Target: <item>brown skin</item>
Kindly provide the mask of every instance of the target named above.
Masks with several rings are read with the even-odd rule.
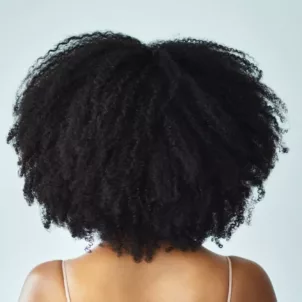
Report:
[[[228,264],[226,258],[203,248],[196,252],[189,252],[173,251],[167,254],[163,247],[156,255],[151,263],[142,262],[138,264],[133,261],[131,256],[125,255],[119,258],[110,248],[107,244],[95,249],[90,253],[75,259],[68,260],[66,266],[71,298],[71,302],[78,302],[82,301],[97,302],[101,301],[112,302],[165,302],[169,301],[178,302],[208,302],[227,301],[228,279]],[[233,270],[233,285],[232,302],[277,302],[275,294],[269,278],[265,271],[257,264],[248,260],[237,257],[231,257]],[[18,302],[66,302],[63,281],[61,261],[57,260],[44,263],[39,265],[31,271],[26,280]]]

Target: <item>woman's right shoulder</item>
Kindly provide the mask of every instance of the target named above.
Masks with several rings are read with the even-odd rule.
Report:
[[[233,278],[232,295],[232,302],[237,302],[241,301],[250,302],[276,302],[277,300],[271,281],[267,273],[262,266],[255,262],[247,259],[235,256],[230,257],[232,264]]]

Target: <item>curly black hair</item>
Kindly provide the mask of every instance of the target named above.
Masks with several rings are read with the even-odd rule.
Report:
[[[124,251],[132,255],[135,261],[150,261],[162,243],[168,243],[170,249],[197,250],[208,237],[220,244],[220,239],[229,239],[237,227],[248,220],[250,210],[264,195],[264,183],[274,166],[279,154],[288,152],[283,140],[287,110],[285,105],[270,87],[262,83],[262,72],[248,55],[243,52],[210,41],[187,38],[144,43],[130,36],[119,33],[97,31],[69,37],[62,41],[35,62],[18,90],[14,107],[15,120],[6,140],[12,144],[18,156],[19,174],[25,179],[24,196],[30,206],[35,200],[42,206],[43,225],[48,229],[52,224],[67,227],[74,238],[87,238],[95,234],[104,242],[108,242],[120,256]]]

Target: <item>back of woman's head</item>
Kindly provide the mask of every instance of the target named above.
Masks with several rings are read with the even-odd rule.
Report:
[[[84,238],[97,234],[103,240],[111,244],[116,252],[128,251],[137,261],[145,258],[150,261],[160,243],[168,243],[171,247],[183,250],[196,250],[209,236],[219,244],[219,239],[229,239],[235,229],[247,220],[249,211],[264,195],[263,185],[275,164],[278,152],[287,152],[282,142],[285,106],[272,90],[261,82],[262,72],[244,53],[212,42],[192,39],[162,41],[146,44],[128,36],[105,31],[67,38],[37,61],[20,87],[14,109],[16,120],[8,135],[8,142],[12,143],[19,157],[20,175],[25,178],[24,195],[30,205],[36,200],[42,206],[44,226],[48,229],[52,223],[69,228],[73,237]]]

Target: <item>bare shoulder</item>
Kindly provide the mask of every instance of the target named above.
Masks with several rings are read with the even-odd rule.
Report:
[[[64,301],[64,292],[62,270],[62,262],[59,260],[55,260],[40,264],[33,268],[27,276],[23,286],[19,300],[19,302],[33,302],[40,301],[38,302],[51,301]]]
[[[232,301],[236,302],[243,301],[242,298],[246,302],[275,302],[277,301],[273,287],[270,279],[268,275],[264,269],[258,264],[250,260],[238,257],[231,257],[233,270],[233,294]]]

